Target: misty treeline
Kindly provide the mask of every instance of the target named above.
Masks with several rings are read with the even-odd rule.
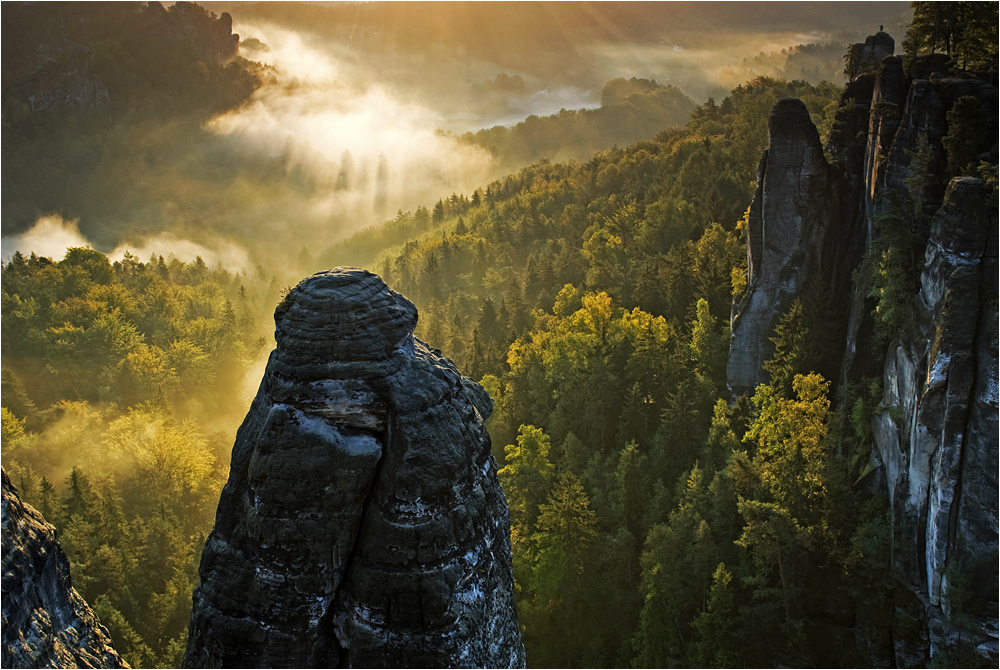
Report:
[[[278,99],[294,90],[296,83],[270,67],[250,60],[263,48],[243,50],[249,58],[221,55],[228,44],[218,16],[192,3],[176,3],[166,8],[156,3],[3,4],[2,160],[4,235],[23,233],[42,215],[58,214],[67,221],[78,220],[82,234],[98,247],[111,249],[124,242],[134,245],[165,231],[212,248],[233,239],[257,256],[286,254],[269,243],[269,230],[278,225],[294,234],[332,241],[356,229],[372,209],[380,212],[387,199],[383,182],[377,183],[366,207],[342,191],[357,187],[347,166],[349,152],[327,159],[305,150],[291,135],[282,150],[265,150],[212,126],[211,120],[253,104],[261,90]],[[598,109],[565,111],[552,117],[532,117],[510,130],[499,127],[466,138],[498,157],[494,174],[516,169],[541,158],[587,157],[596,150],[630,143],[685,120],[694,103],[677,89],[646,80]],[[503,109],[513,92],[505,88],[503,94],[470,96],[490,110]],[[381,180],[401,167],[384,161],[370,168]],[[284,262],[295,262],[300,248],[290,244]],[[521,80],[498,75],[492,84]],[[39,99],[58,101],[42,109]],[[336,203],[326,215],[324,205],[331,199]],[[106,98],[94,92],[105,86]],[[78,61],[81,46],[88,55]]]
[[[209,269],[200,259],[188,264],[156,257],[144,262],[130,255],[113,264],[99,251],[74,247],[59,261],[17,253],[2,269],[2,436],[3,464],[24,500],[38,509],[57,529],[59,541],[69,557],[74,588],[92,605],[125,659],[135,667],[180,667],[201,549],[214,521],[215,508],[227,476],[233,432],[254,392],[248,370],[260,367],[269,347],[270,319],[260,314],[260,304],[275,304],[281,293],[274,279]]]
[[[538,162],[488,186],[400,214],[319,254],[321,265],[365,265],[420,307],[418,334],[483,384],[497,403],[489,426],[510,508],[519,613],[530,666],[857,665],[854,648],[829,631],[854,626],[870,631],[872,646],[912,633],[894,611],[912,606],[894,586],[888,559],[889,522],[884,504],[851,489],[868,460],[869,415],[882,393],[876,381],[837,390],[824,378],[837,355],[819,299],[793,304],[778,328],[768,384],[731,405],[724,385],[730,303],[745,290],[745,219],[772,106],[783,96],[802,98],[825,139],[841,92],[835,85],[758,78],[694,109],[686,124],[624,148],[601,151],[585,162]],[[2,269],[3,463],[24,498],[55,524],[71,562],[74,585],[94,607],[128,663],[142,667],[179,665],[200,553],[227,473],[233,434],[249,403],[269,340],[280,284],[263,269],[237,275],[194,263],[128,257],[114,263],[92,249],[70,249],[62,260],[16,255]],[[259,156],[202,129],[204,120],[247,99],[269,72],[244,60],[218,65],[162,31],[164,61],[142,49],[146,22],[176,20],[135,6],[87,5],[94,18],[79,23],[31,18],[32,30],[93,30],[89,48],[109,91],[111,107],[33,114],[7,84],[10,15],[21,7],[4,3],[4,222],[52,210],[97,222],[109,237],[140,220],[152,230],[170,220],[212,226],[226,207],[258,209],[265,218],[317,188],[278,157]],[[628,80],[604,107],[647,104],[661,89]],[[555,116],[506,131],[509,138],[533,131],[542,145],[567,128]],[[393,11],[392,6],[343,6],[336,12]],[[330,9],[298,4],[304,16]],[[175,98],[161,108],[153,91]]]
[[[542,159],[561,160],[587,158],[596,151],[612,146],[626,145],[653,135],[664,128],[683,124],[695,107],[695,102],[674,86],[662,86],[651,80],[634,78],[617,78],[608,82],[602,90],[601,107],[596,109],[569,110],[563,109],[557,114],[544,117],[532,115],[510,128],[499,126],[463,134],[460,140],[483,147],[501,160],[501,165],[515,169]]]
[[[868,460],[869,415],[882,393],[877,382],[833,390],[829,380],[840,356],[820,298],[794,303],[775,334],[776,355],[764,365],[772,381],[730,406],[725,381],[730,304],[745,290],[745,210],[752,196],[757,162],[767,140],[767,115],[778,98],[802,98],[824,135],[829,130],[839,91],[835,87],[760,78],[739,87],[721,102],[700,105],[685,125],[624,149],[600,152],[585,164],[538,163],[471,195],[453,197],[356,236],[328,255],[330,262],[369,256],[368,265],[420,307],[418,333],[486,387],[497,404],[489,426],[511,515],[517,600],[529,665],[564,667],[768,666],[857,665],[855,645],[830,632],[830,626],[860,626],[876,647],[888,644],[894,606],[888,556],[889,523],[885,504],[851,489]],[[413,238],[401,246],[385,248],[398,232]]]

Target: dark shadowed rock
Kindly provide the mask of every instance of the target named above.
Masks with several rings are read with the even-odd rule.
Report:
[[[874,35],[867,37],[864,43],[857,43],[850,46],[851,66],[849,76],[851,80],[863,73],[873,72],[878,69],[885,57],[894,55],[894,40],[889,34],[880,31]]]
[[[869,126],[869,114],[874,90],[875,76],[870,74],[862,74],[853,79],[847,86],[841,96],[840,105],[837,111],[827,144],[827,149],[833,158],[834,163],[856,182],[860,180],[864,167],[865,143],[862,138],[866,137]]]
[[[128,668],[115,650],[107,630],[103,627],[91,609],[71,586],[69,561],[55,538],[55,531],[34,508],[22,502],[4,470],[2,476],[2,537],[3,567],[2,590],[2,667],[41,668],[79,667],[84,668]]]
[[[876,667],[922,667],[953,654],[961,642],[995,665],[998,657],[997,583],[998,519],[998,350],[997,207],[994,187],[971,177],[953,178],[945,188],[947,166],[943,140],[948,132],[948,111],[960,99],[976,98],[983,119],[997,119],[997,87],[973,78],[948,78],[945,57],[919,58],[907,79],[898,57],[886,56],[870,84],[865,75],[855,77],[844,92],[829,142],[833,164],[826,167],[803,106],[785,100],[776,105],[770,121],[771,140],[758,169],[758,186],[748,217],[749,290],[734,310],[728,375],[734,393],[747,392],[764,379],[760,364],[771,353],[767,343],[777,319],[806,281],[826,281],[838,319],[844,308],[838,297],[850,286],[849,273],[860,266],[860,253],[882,234],[883,215],[912,220],[911,236],[930,220],[925,256],[913,263],[921,271],[919,287],[911,296],[917,312],[917,332],[899,332],[887,350],[875,341],[869,280],[862,271],[850,294],[841,381],[846,384],[881,374],[885,396],[874,416],[871,474],[864,479],[888,498],[893,511],[893,568],[900,581],[885,612],[858,614],[855,643],[864,660]],[[997,138],[995,123],[989,123],[973,152],[996,168]],[[957,579],[976,594],[958,607],[949,588]],[[889,640],[877,634],[879,615],[895,620]],[[916,239],[912,252],[919,253],[924,241]],[[863,108],[870,89],[871,106]]]
[[[930,79],[932,75],[943,76],[948,76],[951,72],[953,61],[951,57],[944,53],[935,53],[918,56],[911,64],[907,73],[911,79]]]
[[[883,60],[876,76],[871,109],[869,118],[868,145],[865,156],[865,211],[870,219],[884,212],[876,209],[881,204],[876,197],[876,188],[884,185],[885,157],[890,149],[902,116],[902,112],[906,99],[908,83],[903,71],[902,60],[894,56]],[[870,230],[868,234],[869,240],[871,236]]]
[[[193,667],[249,667],[524,666],[524,657],[514,605],[508,514],[483,422],[493,407],[487,394],[446,359],[411,334],[418,318],[415,307],[368,271],[342,268],[310,276],[291,291],[275,312],[277,349],[271,354],[259,391],[236,437],[229,480],[221,497],[215,526],[203,554],[184,664]]]
[[[857,240],[849,223],[855,219],[856,204],[850,199],[843,175],[826,162],[818,133],[803,102],[795,99],[783,99],[776,104],[769,119],[769,145],[758,169],[758,187],[750,211],[748,231],[749,284],[747,294],[734,312],[727,375],[729,385],[734,394],[751,393],[759,383],[766,381],[762,365],[774,351],[769,340],[780,317],[811,282],[820,282],[833,301],[846,303],[850,282],[852,246]]]
[[[884,473],[888,496],[905,533],[898,560],[915,586],[930,629],[925,650],[907,649],[902,661],[920,662],[945,650],[953,634],[945,620],[949,607],[947,592],[949,575],[963,574],[977,577],[977,587],[996,593],[998,429],[997,352],[997,215],[995,206],[988,205],[983,181],[971,178],[952,179],[942,206],[933,218],[919,294],[922,338],[901,340],[890,351],[886,361],[884,409],[875,418],[875,460]],[[964,613],[980,632],[974,643],[996,656],[996,600],[982,611]]]

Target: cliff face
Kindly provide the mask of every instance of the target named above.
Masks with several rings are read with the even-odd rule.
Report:
[[[885,395],[873,419],[872,486],[889,500],[894,517],[893,560],[910,596],[897,601],[895,617],[910,620],[917,634],[893,636],[893,658],[871,659],[904,667],[922,665],[952,648],[959,637],[987,658],[997,659],[998,442],[997,297],[997,210],[995,186],[967,176],[946,181],[949,112],[963,96],[975,98],[991,129],[977,138],[979,159],[996,164],[997,89],[982,80],[953,78],[935,58],[918,61],[906,74],[900,58],[886,55],[875,74],[860,74],[847,86],[828,145],[833,165],[826,166],[803,112],[790,118],[791,103],[782,100],[772,112],[770,145],[763,158],[748,231],[749,291],[734,311],[728,380],[734,393],[749,392],[766,378],[760,364],[771,354],[764,344],[791,300],[804,295],[804,280],[826,282],[834,312],[848,325],[839,382],[850,383],[881,373]],[[925,248],[915,249],[920,282],[912,297],[916,326],[898,333],[887,349],[875,345],[870,286],[861,274],[855,287],[849,274],[861,265],[862,253],[883,236],[884,217],[903,201],[911,215],[931,220]],[[795,156],[802,156],[799,169],[788,169]]]
[[[781,315],[811,285],[818,285],[832,300],[845,304],[850,281],[849,266],[859,249],[852,226],[855,219],[855,202],[849,197],[848,184],[842,175],[827,163],[818,134],[803,103],[794,99],[783,99],[776,104],[769,119],[770,142],[758,169],[758,186],[750,211],[748,233],[749,291],[734,312],[727,373],[729,385],[735,394],[752,394],[757,385],[766,381],[762,365],[774,352],[768,338]]]
[[[968,580],[991,595],[983,604],[961,613],[970,620],[980,652],[997,657],[996,587],[998,430],[997,415],[997,214],[980,179],[954,178],[932,223],[918,297],[920,336],[902,338],[889,348],[883,378],[885,393],[880,410],[874,418],[875,446],[872,458],[882,478],[881,485],[903,530],[895,557],[920,602],[916,618],[927,623],[927,637],[919,644],[901,640],[897,642],[897,661],[911,666],[946,650],[958,635],[948,620],[953,614],[948,590],[950,580]]]
[[[368,271],[341,268],[309,277],[292,290],[275,312],[277,348],[272,353],[257,395],[236,437],[229,480],[220,500],[216,523],[203,554],[184,664],[189,667],[523,666],[524,658],[514,604],[508,514],[484,422],[493,404],[483,389],[457,371],[453,364],[411,334],[418,318],[414,306]]]
[[[2,590],[2,655],[0,663],[4,667],[58,668],[63,667],[102,668],[128,668],[115,650],[107,630],[102,626],[91,609],[71,586],[69,561],[55,538],[55,531],[34,508],[23,503],[4,470],[2,476],[2,537],[3,567]]]

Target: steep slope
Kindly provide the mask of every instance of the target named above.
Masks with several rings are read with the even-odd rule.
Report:
[[[893,562],[911,596],[897,601],[897,618],[913,621],[915,634],[893,633],[895,662],[901,666],[921,665],[947,652],[960,639],[988,658],[997,659],[996,557],[998,545],[997,238],[996,184],[954,173],[956,137],[966,132],[967,155],[996,166],[996,129],[969,138],[958,112],[995,120],[997,112],[997,88],[979,80],[953,77],[930,60],[917,62],[906,74],[901,59],[884,53],[892,38],[879,34],[880,49],[856,49],[859,58],[881,57],[876,75],[858,74],[843,96],[829,148],[832,166],[821,157],[808,117],[789,120],[796,101],[782,100],[771,113],[770,144],[763,158],[748,233],[750,287],[734,310],[728,377],[733,393],[745,393],[766,379],[761,364],[775,348],[764,345],[793,298],[806,298],[806,281],[821,281],[839,322],[847,324],[845,352],[840,365],[843,384],[857,383],[865,376],[881,375],[884,396],[872,419],[873,443],[869,484],[889,500],[895,520]]]
[[[3,564],[2,596],[3,628],[2,667],[34,667],[128,668],[114,648],[108,632],[100,623],[92,610],[71,586],[69,561],[55,538],[55,531],[34,508],[23,503],[4,470],[2,474]]]
[[[484,423],[493,403],[479,385],[461,376],[453,364],[411,334],[418,318],[415,307],[373,274],[352,268],[341,268],[308,277],[290,292],[275,312],[277,346],[269,361],[257,396],[237,436],[228,483],[220,501],[216,525],[203,553],[185,661],[187,667],[230,665],[245,667],[523,666],[524,658],[514,605],[508,515]]]

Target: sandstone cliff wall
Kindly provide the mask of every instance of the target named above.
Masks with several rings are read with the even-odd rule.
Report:
[[[951,76],[936,58],[917,63],[906,73],[900,58],[884,54],[881,47],[855,51],[883,56],[874,74],[859,72],[845,91],[828,147],[832,163],[826,163],[805,110],[784,99],[772,111],[770,144],[762,159],[748,233],[749,289],[734,311],[728,374],[733,394],[747,393],[766,379],[761,364],[772,354],[767,342],[779,317],[810,281],[826,282],[835,312],[847,325],[839,382],[848,383],[881,373],[885,395],[873,419],[872,486],[888,498],[894,515],[893,560],[913,598],[896,608],[895,616],[910,619],[918,633],[894,638],[894,658],[872,659],[904,668],[927,664],[953,646],[960,635],[984,656],[996,660],[998,654],[996,565],[998,542],[997,204],[995,186],[967,176],[945,183],[947,153],[942,142],[949,130],[948,111],[961,96],[974,96],[993,128],[980,139],[981,158],[996,165],[997,88],[978,80]],[[883,217],[902,200],[915,217],[931,218],[926,248],[915,263],[920,272],[919,290],[912,295],[917,321],[915,332],[900,332],[887,349],[875,345],[869,282],[850,276],[874,241],[881,238]],[[948,588],[955,579],[971,585],[979,595],[957,612]]]

